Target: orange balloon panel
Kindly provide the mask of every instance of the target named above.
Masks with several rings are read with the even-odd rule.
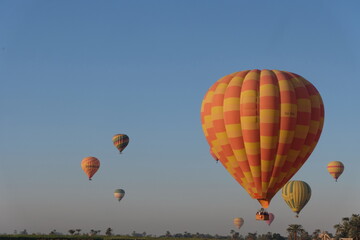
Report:
[[[202,102],[201,115],[202,127],[211,150],[219,159],[232,176],[243,186],[250,195],[261,203],[263,207],[267,208],[271,199],[281,188],[302,166],[314,149],[320,136],[324,120],[324,107],[321,97],[316,89],[309,81],[298,75],[290,72],[274,70],[259,70],[255,69],[233,73],[218,80],[207,92]]]
[[[100,162],[97,158],[93,157],[87,157],[83,159],[81,163],[81,166],[83,170],[86,174],[88,177],[90,181],[91,179],[91,178],[98,170],[100,166]]]

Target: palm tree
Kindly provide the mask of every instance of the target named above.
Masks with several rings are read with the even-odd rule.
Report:
[[[254,233],[248,233],[248,235],[244,238],[247,240],[256,240],[257,238],[257,233],[256,232]]]
[[[353,214],[350,220],[350,224],[351,228],[350,227],[349,237],[354,238],[352,239],[359,240],[360,238],[360,215],[358,214]]]
[[[76,235],[79,235],[82,230],[80,229],[78,229],[74,230],[77,232]]]
[[[300,233],[300,239],[303,240],[312,240],[312,239],[308,232],[304,230]]]
[[[320,229],[315,229],[313,233],[312,232],[312,236],[311,236],[313,240],[318,239],[319,238],[319,234],[321,233]]]
[[[266,239],[271,240],[272,238],[272,233],[271,232],[267,232],[266,236],[265,234],[266,238]]]
[[[190,238],[191,236],[191,234],[189,232],[185,231],[183,235],[185,238]]]
[[[110,228],[107,228],[105,235],[109,236],[113,235],[112,234],[113,229],[109,227]]]
[[[285,240],[285,238],[278,233],[273,233],[272,238],[274,240]]]
[[[298,234],[299,233],[305,232],[304,231],[304,230],[302,226],[297,224],[290,224],[288,228],[287,229],[287,230],[289,234],[289,239],[293,240],[297,240]]]
[[[272,240],[272,233],[270,232],[265,233],[267,234],[262,234],[257,237],[257,240]]]
[[[351,214],[353,215],[349,218],[343,218],[341,223],[334,225],[334,227],[336,230],[336,238],[352,238],[355,240],[359,240],[360,238],[360,215],[358,214]]]
[[[233,232],[232,236],[231,234],[231,239],[234,240],[238,240],[239,236],[239,233],[234,231]]]
[[[349,224],[350,219],[346,217],[347,218],[342,218],[342,223],[341,223],[334,225],[334,227],[336,231],[336,238],[348,238],[349,236],[350,226],[350,222]]]

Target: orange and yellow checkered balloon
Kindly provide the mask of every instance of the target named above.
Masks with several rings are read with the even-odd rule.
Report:
[[[324,117],[324,107],[320,94],[312,84],[301,76],[290,72],[275,70],[259,70],[255,69],[238,72],[225,76],[217,81],[208,91],[203,100],[201,110],[201,120],[204,133],[212,153],[216,156],[228,171],[245,190],[249,193],[251,197],[258,200],[263,207],[267,208],[273,196],[284,186],[306,161],[314,149],[318,141],[323,127]]]

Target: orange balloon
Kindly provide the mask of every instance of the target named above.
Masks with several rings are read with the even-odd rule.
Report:
[[[244,223],[244,219],[242,218],[234,218],[233,222],[234,226],[236,226],[239,230],[241,228]]]
[[[272,198],[291,177],[298,171],[308,158],[314,149],[322,131],[324,119],[324,107],[320,94],[312,84],[302,77],[294,73],[276,70],[259,70],[255,69],[232,73],[218,80],[208,91],[203,99],[201,111],[201,119],[203,131],[211,150],[237,182],[248,192],[251,197],[258,200],[263,207],[267,208]]]
[[[100,166],[100,162],[97,158],[93,157],[90,156],[83,159],[81,163],[81,166],[83,170],[86,174],[88,177],[90,181],[92,177],[96,172],[97,172]]]
[[[335,180],[336,181],[343,172],[344,170],[344,166],[342,162],[338,161],[331,161],[333,162],[329,162],[327,166],[327,169],[330,174]]]

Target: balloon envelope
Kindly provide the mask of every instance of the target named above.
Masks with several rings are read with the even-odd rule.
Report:
[[[90,181],[92,177],[96,172],[97,172],[100,166],[100,162],[97,158],[93,157],[90,156],[83,159],[81,163],[81,166],[83,170],[86,174],[88,177]]]
[[[286,203],[291,209],[294,212],[298,215],[303,208],[308,202],[310,200],[311,194],[311,189],[309,185],[306,182],[302,181],[288,181],[290,182],[286,183],[282,189],[282,197]]]
[[[129,142],[129,137],[125,134],[118,134],[114,135],[112,139],[114,146],[118,149],[121,154],[124,149],[125,149]]]
[[[233,222],[234,226],[236,226],[239,230],[241,228],[244,223],[244,222],[243,218],[234,218]]]
[[[314,149],[320,137],[322,131],[324,118],[324,107],[320,94],[310,82],[295,73],[275,70],[260,70],[256,69],[232,73],[218,80],[207,92],[202,102],[201,113],[201,119],[203,131],[211,150],[237,182],[248,192],[251,197],[258,200],[263,207],[267,208],[272,198],[291,177],[298,171],[308,158]]]
[[[269,226],[270,226],[273,221],[275,217],[273,213],[269,213],[269,219],[267,220],[266,221]]]
[[[125,195],[125,191],[122,189],[116,189],[114,192],[114,196],[118,201],[122,201],[121,200],[124,196]]]
[[[329,163],[328,162],[327,169],[328,171],[333,178],[337,181],[337,180],[341,174],[342,174],[344,170],[344,166],[342,162],[338,161],[333,161]]]

